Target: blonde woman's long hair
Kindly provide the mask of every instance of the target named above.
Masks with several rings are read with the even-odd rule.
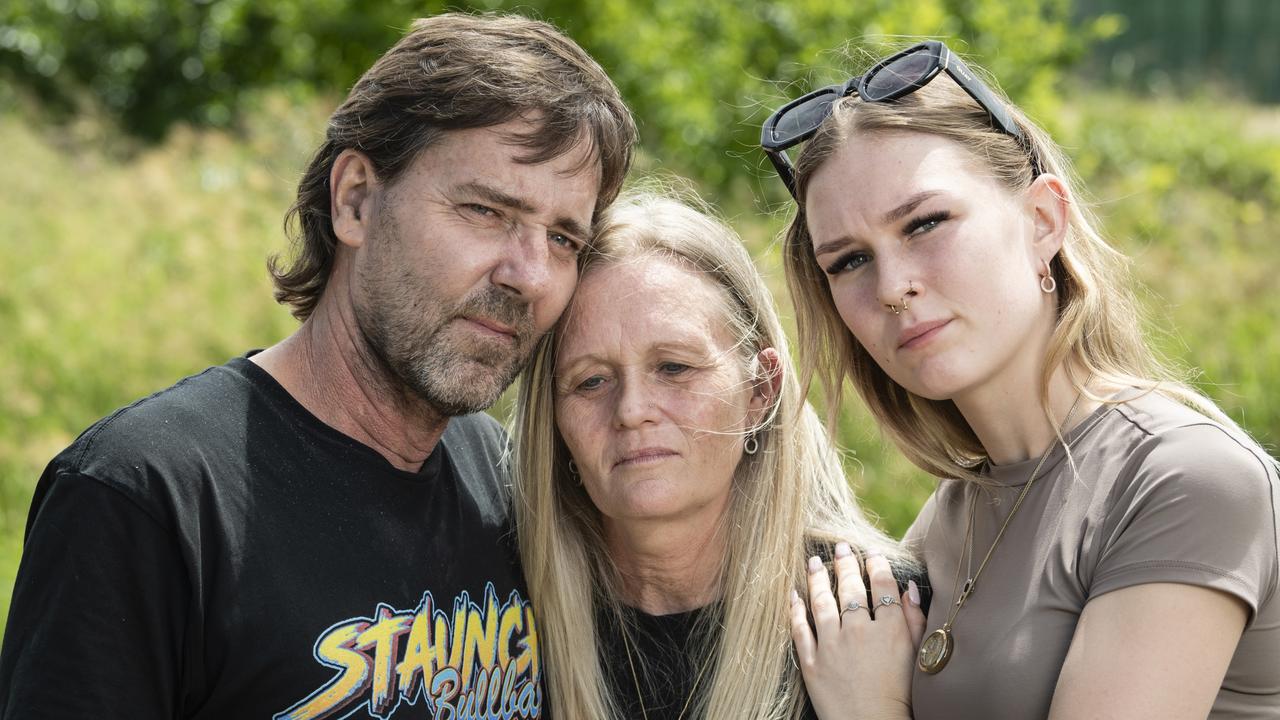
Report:
[[[914,464],[936,477],[981,480],[975,469],[989,457],[968,423],[950,400],[932,400],[913,394],[890,379],[842,322],[814,253],[804,201],[808,185],[817,170],[854,136],[891,132],[909,132],[945,137],[966,148],[979,168],[1014,194],[1024,192],[1035,178],[1030,153],[1038,159],[1042,171],[1058,176],[1068,189],[1068,230],[1061,249],[1050,263],[1058,294],[1057,320],[1041,370],[1038,399],[1051,424],[1058,429],[1048,405],[1049,379],[1062,366],[1076,390],[1099,402],[1109,401],[1090,392],[1085,383],[1160,392],[1245,435],[1213,402],[1191,388],[1173,368],[1150,348],[1142,333],[1143,313],[1134,293],[1128,258],[1109,244],[1097,230],[1098,223],[1075,190],[1079,185],[1063,152],[1046,133],[995,89],[1028,140],[1031,152],[1011,136],[993,127],[988,113],[948,77],[939,77],[920,89],[893,102],[866,103],[855,97],[843,98],[796,159],[798,207],[784,237],[784,267],[796,315],[802,384],[806,389],[815,375],[823,385],[828,427],[833,428],[841,410],[843,383],[850,380],[884,432]]]
[[[790,590],[805,591],[804,559],[817,547],[844,540],[864,550],[879,551],[902,568],[914,565],[897,545],[867,521],[856,505],[838,456],[828,442],[820,420],[805,401],[789,358],[786,338],[769,292],[737,235],[689,193],[677,200],[667,191],[630,191],[607,212],[581,275],[612,263],[660,258],[674,261],[712,280],[723,292],[724,321],[738,339],[737,352],[746,376],[761,380],[752,360],[762,348],[777,348],[783,369],[780,392],[766,417],[753,429],[760,450],[738,461],[732,483],[732,496],[723,525],[725,551],[718,578],[720,613],[707,633],[708,676],[692,705],[696,717],[723,720],[745,718],[763,720],[797,717],[806,703],[801,677],[794,663],[787,619]],[[561,322],[541,343],[520,381],[517,408],[512,420],[517,531],[524,568],[537,613],[551,713],[572,720],[620,716],[599,657],[597,619],[626,624],[621,583],[604,542],[601,517],[583,488],[570,477],[568,451],[555,426],[554,374]]]

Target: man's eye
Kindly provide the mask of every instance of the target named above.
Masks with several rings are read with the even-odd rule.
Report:
[[[498,213],[492,208],[484,205],[473,203],[467,203],[462,205],[462,208],[466,211],[472,214],[484,217],[496,217]]]
[[[569,236],[562,234],[553,232],[549,234],[549,238],[552,244],[559,246],[577,253],[581,251],[581,244]]]

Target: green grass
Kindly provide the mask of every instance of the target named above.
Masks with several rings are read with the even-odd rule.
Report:
[[[177,132],[163,145],[135,153],[92,122],[53,132],[15,114],[0,114],[0,145],[6,148],[6,172],[0,175],[0,405],[0,623],[6,612],[32,489],[45,463],[87,425],[120,405],[251,347],[268,345],[294,328],[294,321],[272,301],[263,259],[284,247],[280,225],[305,158],[318,141],[327,109],[316,104],[290,104],[278,95],[261,100],[240,134]],[[1280,299],[1269,283],[1280,269],[1280,247],[1271,231],[1280,219],[1280,113],[1218,100],[1175,102],[1075,94],[1055,124],[1089,184],[1112,238],[1133,255],[1159,346],[1173,358],[1204,370],[1200,385],[1270,448],[1280,436]],[[904,530],[933,485],[881,439],[853,400],[840,434],[864,503],[894,533]],[[774,240],[781,219],[759,215],[753,207],[724,208],[748,241],[789,317]]]

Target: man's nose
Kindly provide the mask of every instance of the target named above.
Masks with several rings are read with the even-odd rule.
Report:
[[[525,301],[530,303],[538,299],[546,292],[551,280],[551,256],[546,229],[535,225],[521,225],[511,231],[510,242],[506,243],[499,259],[490,276],[493,283]]]

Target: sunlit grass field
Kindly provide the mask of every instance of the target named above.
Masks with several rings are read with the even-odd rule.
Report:
[[[0,147],[5,148],[6,171],[0,175],[0,621],[5,619],[32,490],[44,464],[92,421],[131,400],[254,347],[266,346],[291,331],[295,322],[272,301],[264,259],[285,247],[280,223],[307,155],[320,139],[327,104],[265,97],[239,133],[177,131],[162,146],[138,150],[91,122],[51,131],[26,116],[0,114]],[[1280,438],[1280,296],[1271,289],[1280,268],[1280,250],[1274,230],[1280,218],[1280,112],[1226,101],[1144,101],[1095,94],[1074,96],[1054,125],[1080,167],[1111,237],[1133,256],[1157,343],[1169,356],[1204,371],[1195,381],[1269,448]],[[852,400],[840,430],[849,468],[865,505],[894,533],[902,533],[933,485],[886,445]],[[722,209],[745,236],[789,317],[774,239],[783,219],[742,202]]]

